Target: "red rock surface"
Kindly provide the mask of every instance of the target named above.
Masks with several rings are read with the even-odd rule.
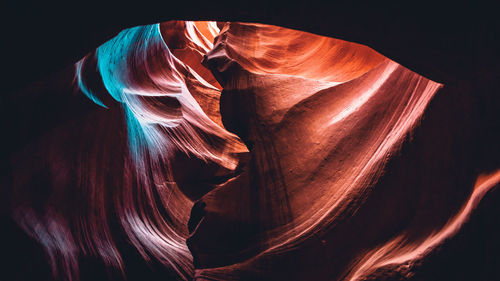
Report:
[[[94,257],[126,274],[126,248],[132,246],[141,260],[157,260],[171,278],[205,280],[355,280],[411,276],[413,268],[447,239],[458,232],[483,196],[500,181],[499,172],[487,173],[470,183],[471,193],[457,200],[457,209],[438,203],[444,211],[429,216],[422,201],[445,198],[449,189],[431,190],[435,185],[412,181],[424,195],[420,201],[410,197],[417,193],[407,181],[393,177],[388,163],[397,156],[402,145],[419,125],[430,103],[444,86],[419,75],[363,45],[275,26],[251,23],[172,21],[128,30],[97,49],[97,65],[90,54],[77,64],[82,85],[93,88],[93,101],[100,100],[107,110],[75,99],[66,103],[80,110],[68,113],[71,118],[41,135],[12,157],[13,183],[12,217],[20,227],[42,246],[50,259],[53,273],[68,279],[78,279],[81,258]],[[46,186],[47,190],[36,190],[41,181]]]

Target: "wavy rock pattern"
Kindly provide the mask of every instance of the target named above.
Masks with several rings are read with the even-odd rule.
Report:
[[[425,230],[408,226],[388,235],[383,228],[358,225],[359,210],[370,197],[390,158],[396,154],[408,135],[418,124],[431,100],[442,86],[409,70],[363,45],[279,27],[259,24],[173,21],[160,24],[126,29],[76,64],[76,81],[82,92],[103,110],[87,114],[79,132],[71,129],[75,124],[66,124],[41,137],[31,150],[47,147],[33,163],[26,165],[30,149],[13,159],[16,169],[13,217],[23,230],[43,246],[50,260],[54,275],[66,280],[79,278],[79,258],[95,256],[124,274],[123,243],[132,245],[144,260],[157,260],[179,279],[214,280],[359,280],[396,274],[410,277],[412,267],[445,240],[457,232],[483,196],[500,181],[499,172],[481,176],[461,209],[444,224],[435,223]],[[26,196],[35,192],[36,174],[42,174],[51,187],[46,197]],[[90,75],[93,66],[97,67],[99,80]]]

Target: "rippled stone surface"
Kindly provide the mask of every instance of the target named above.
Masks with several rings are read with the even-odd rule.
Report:
[[[499,172],[486,173],[470,184],[471,192],[429,216],[424,199],[445,198],[452,184],[410,182],[412,171],[391,173],[398,168],[388,165],[421,121],[431,101],[443,86],[417,74],[365,46],[336,39],[269,25],[232,22],[198,22],[173,21],[160,24],[136,27],[125,30],[76,64],[76,83],[89,100],[73,99],[67,104],[76,108],[67,121],[61,123],[13,156],[13,218],[19,226],[43,247],[50,260],[53,274],[65,279],[78,279],[82,257],[95,257],[126,275],[126,249],[131,246],[141,259],[156,261],[168,270],[165,276],[182,279],[236,280],[358,280],[391,276],[411,277],[413,267],[444,241],[456,234],[480,200],[500,179]],[[404,167],[410,159],[395,160]],[[441,172],[434,170],[430,173],[438,179]]]

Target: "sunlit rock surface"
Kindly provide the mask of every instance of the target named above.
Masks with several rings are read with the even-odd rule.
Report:
[[[106,267],[115,268],[122,278],[127,276],[127,251],[130,244],[142,260],[159,262],[168,278],[206,280],[345,280],[382,279],[392,276],[411,277],[413,267],[444,241],[456,234],[484,195],[500,181],[500,173],[487,171],[470,185],[471,192],[453,208],[447,207],[433,219],[418,211],[418,203],[405,204],[414,191],[393,183],[383,197],[377,193],[390,161],[419,124],[429,104],[443,85],[421,76],[365,46],[294,30],[261,24],[172,21],[154,25],[136,27],[125,30],[77,63],[75,81],[81,92],[93,102],[76,117],[43,134],[13,158],[13,218],[22,229],[42,246],[49,259],[54,276],[64,280],[78,280],[81,259],[89,256],[102,260]],[[41,181],[50,188],[37,191]]]

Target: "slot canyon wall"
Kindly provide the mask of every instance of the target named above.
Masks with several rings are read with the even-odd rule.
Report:
[[[5,280],[263,280],[494,280],[499,278],[498,184],[500,180],[499,119],[500,100],[496,89],[498,63],[492,29],[483,27],[459,34],[478,34],[478,40],[453,48],[454,32],[440,34],[448,44],[416,42],[413,50],[397,49],[408,43],[403,36],[401,45],[363,35],[355,26],[333,33],[313,20],[303,25],[290,14],[270,20],[265,12],[249,18],[266,24],[237,21],[188,21],[136,22],[130,26],[117,24],[86,37],[89,41],[65,55],[34,59],[29,53],[12,70],[4,105],[4,132],[10,132],[2,152],[2,241],[8,261],[3,264]],[[38,62],[31,69],[24,67],[23,60]],[[246,21],[246,13],[227,15]],[[206,16],[216,20],[219,12],[208,11]]]

